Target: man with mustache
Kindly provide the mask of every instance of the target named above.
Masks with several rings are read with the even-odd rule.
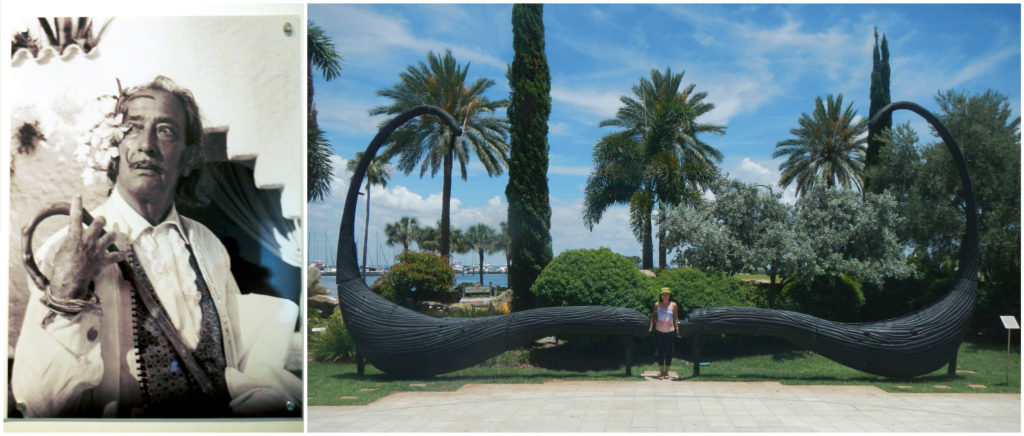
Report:
[[[240,327],[245,317],[269,317],[267,311],[285,300],[255,295],[242,295],[230,272],[229,255],[215,235],[202,224],[178,214],[175,202],[198,201],[196,190],[200,174],[202,127],[198,107],[191,93],[162,76],[148,84],[125,91],[119,96],[115,112],[123,117],[117,157],[111,160],[107,173],[114,185],[106,202],[94,211],[95,221],[83,230],[81,196],[72,200],[69,227],[50,238],[38,252],[51,285],[41,290],[30,282],[32,293],[17,346],[11,386],[19,409],[27,417],[78,416],[101,417],[202,417],[285,414],[300,407],[301,381],[282,367],[253,358]],[[157,311],[125,277],[116,263],[128,258],[145,277]],[[113,242],[119,249],[113,253],[105,249]]]

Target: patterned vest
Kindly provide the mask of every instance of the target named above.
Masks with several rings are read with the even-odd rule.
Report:
[[[217,310],[190,246],[188,245],[190,265],[195,272],[197,289],[201,294],[200,306],[202,311],[202,321],[200,331],[200,340],[192,354],[199,365],[214,385],[214,391],[211,396],[203,392],[200,386],[182,363],[168,340],[158,327],[154,319],[144,308],[136,292],[133,292],[133,322],[136,346],[138,350],[143,413],[147,417],[220,417],[230,415],[229,403],[230,398],[225,379],[226,366],[222,333]]]

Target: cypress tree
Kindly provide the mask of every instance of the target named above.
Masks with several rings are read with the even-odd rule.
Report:
[[[514,58],[508,72],[511,91],[511,103],[507,111],[511,129],[511,141],[509,167],[509,181],[505,191],[508,202],[508,230],[510,238],[508,284],[515,294],[513,308],[520,310],[533,307],[533,297],[529,289],[552,257],[549,194],[547,180],[548,160],[547,123],[551,108],[550,97],[550,74],[544,51],[545,47],[542,4],[514,4],[512,12]]]
[[[888,45],[884,33],[882,37],[881,46],[879,46],[877,28],[874,33],[875,43],[873,50],[873,67],[871,75],[870,92],[870,109],[869,118],[874,116],[880,110],[891,102],[890,91],[890,74]],[[880,150],[883,145],[880,134],[884,129],[891,129],[892,123],[892,114],[886,116],[878,126],[869,129],[868,144],[865,160],[864,192],[880,193],[884,188],[873,181],[871,171],[878,163]]]

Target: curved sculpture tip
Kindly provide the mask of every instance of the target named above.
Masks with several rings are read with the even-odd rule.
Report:
[[[974,193],[966,165],[958,145],[948,130],[935,116],[917,104],[906,102],[897,102],[886,106],[871,118],[871,124],[876,126],[884,116],[898,109],[910,110],[924,117],[936,130],[945,142],[960,176],[964,189],[966,228],[960,249],[960,261],[957,279],[945,297],[928,307],[897,318],[867,323],[838,323],[795,312],[743,307],[723,307],[693,310],[680,324],[681,331],[689,335],[716,333],[764,334],[786,340],[845,365],[869,373],[891,377],[914,377],[935,371],[951,361],[967,331],[973,310],[977,283],[978,261],[978,231]]]

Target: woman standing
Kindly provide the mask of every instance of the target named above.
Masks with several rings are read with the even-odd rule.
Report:
[[[655,335],[656,339],[656,351],[655,356],[660,369],[659,380],[669,379],[668,373],[674,349],[674,336],[678,337],[678,306],[672,299],[672,294],[670,288],[664,286],[661,290],[659,301],[655,303],[648,333],[656,329]]]

